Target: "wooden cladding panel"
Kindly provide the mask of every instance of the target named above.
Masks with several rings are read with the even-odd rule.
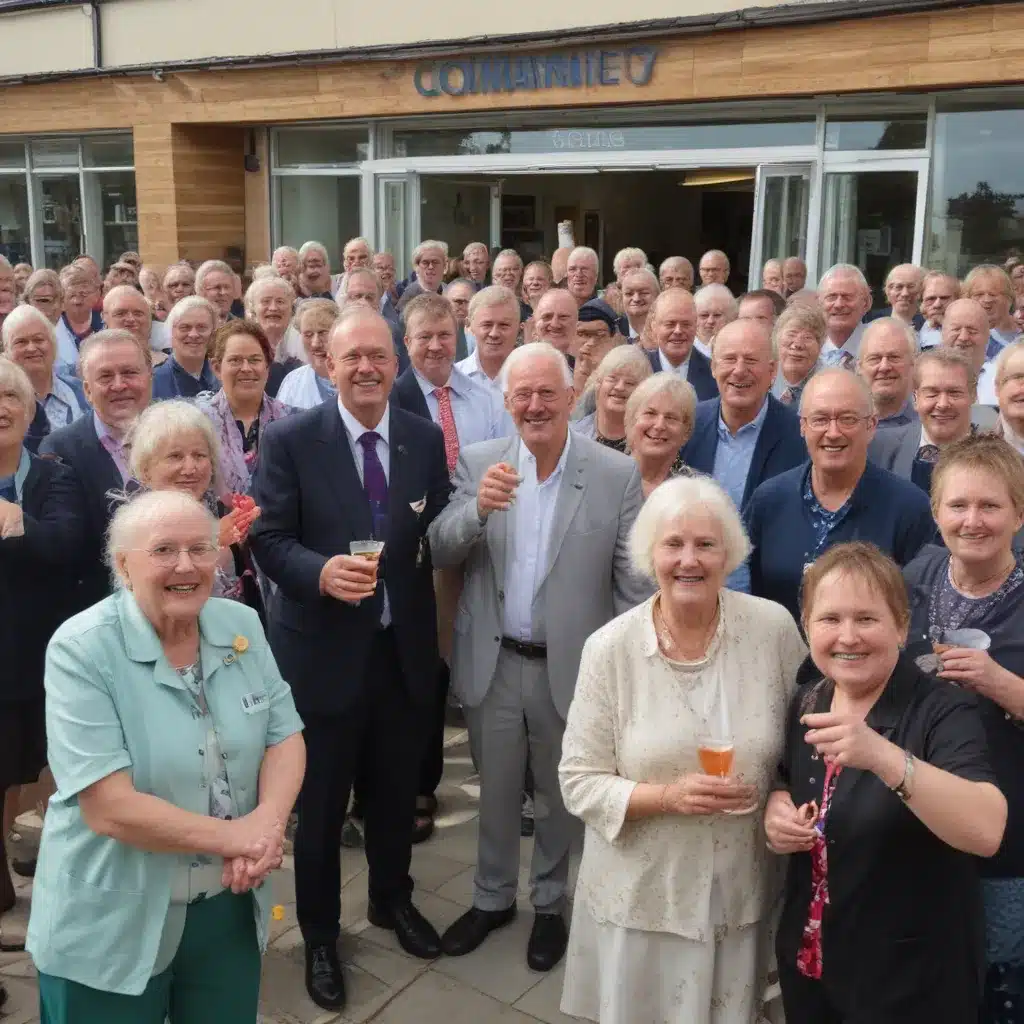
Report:
[[[172,72],[163,83],[141,75],[4,87],[0,133],[116,128],[145,123],[271,123],[311,119],[401,115],[538,106],[578,106],[613,103],[691,101],[1018,82],[1024,51],[1024,2],[775,28],[753,28],[661,41],[654,77],[647,87],[555,89],[510,94],[428,98],[417,95],[411,78],[415,62],[374,60],[294,67]]]

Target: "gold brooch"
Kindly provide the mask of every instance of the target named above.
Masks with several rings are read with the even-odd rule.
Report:
[[[247,638],[241,635],[237,635],[234,639],[232,646],[233,651],[239,654],[245,653],[249,647],[249,642]]]

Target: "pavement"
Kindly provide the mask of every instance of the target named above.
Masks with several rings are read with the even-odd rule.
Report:
[[[342,850],[342,937],[339,948],[346,970],[348,1005],[342,1014],[326,1012],[312,1004],[305,992],[302,937],[296,923],[293,866],[290,856],[273,880],[277,902],[284,907],[284,919],[271,922],[271,941],[264,963],[261,999],[262,1024],[360,1024],[371,1021],[385,1024],[571,1024],[575,1019],[560,1013],[562,966],[545,975],[529,970],[524,959],[532,918],[527,882],[533,840],[521,840],[519,914],[511,925],[491,935],[476,952],[461,958],[442,958],[430,963],[411,958],[400,949],[393,934],[370,925],[367,919],[367,867],[362,851]],[[428,841],[413,848],[412,873],[416,886],[414,902],[440,932],[470,907],[476,854],[479,785],[470,760],[465,731],[449,727],[446,734],[445,776],[438,793],[440,804],[435,833]],[[34,966],[26,953],[0,953],[0,975],[9,994],[1,1024],[39,1024],[39,1010]],[[19,905],[3,917],[0,932],[5,943],[25,934],[32,883],[15,876]]]

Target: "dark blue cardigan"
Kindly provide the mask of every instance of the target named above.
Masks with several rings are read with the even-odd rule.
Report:
[[[805,564],[812,561],[815,543],[814,531],[802,497],[810,466],[808,462],[766,481],[755,490],[748,504],[745,517],[752,548],[750,559],[751,593],[783,604],[799,622],[799,591]],[[900,565],[906,565],[924,545],[935,539],[935,528],[927,495],[913,484],[869,463],[849,500],[852,505],[846,517],[830,536],[828,546],[855,540],[872,542],[892,557]]]

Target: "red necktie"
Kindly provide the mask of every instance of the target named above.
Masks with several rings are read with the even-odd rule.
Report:
[[[456,467],[459,453],[459,440],[449,394],[449,386],[445,385],[434,389],[433,393],[438,403],[439,424],[443,433],[446,456],[449,473],[453,473]]]

